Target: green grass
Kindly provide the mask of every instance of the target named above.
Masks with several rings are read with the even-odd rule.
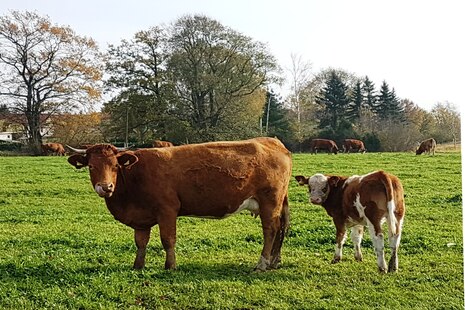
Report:
[[[65,157],[0,157],[0,309],[463,309],[464,294],[462,220],[461,153],[448,152],[430,156],[416,156],[411,153],[381,153],[325,155],[293,154],[293,175],[303,174],[308,176],[317,172],[353,175],[382,169],[397,175],[405,185],[407,210],[399,255],[399,273],[380,275],[377,270],[375,255],[367,232],[363,243],[364,263],[354,261],[351,241],[347,241],[342,262],[334,265],[330,264],[334,249],[335,228],[323,208],[309,204],[306,189],[298,186],[292,178],[290,186],[291,228],[283,247],[283,264],[280,269],[264,273],[250,273],[258,259],[263,244],[259,220],[245,213],[222,220],[207,220],[191,218],[178,218],[177,260],[178,270],[163,271],[164,258],[157,227],[153,229],[145,269],[139,273],[131,269],[135,254],[132,230],[114,220],[107,210],[103,201],[92,191],[87,170],[76,170],[67,163]]]

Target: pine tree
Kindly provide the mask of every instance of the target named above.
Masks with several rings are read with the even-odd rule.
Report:
[[[373,82],[366,76],[363,83],[362,89],[364,98],[363,105],[374,113],[376,113],[377,105],[377,103],[375,91],[375,86]]]
[[[264,111],[262,119],[262,130],[266,136],[275,136],[281,139],[281,140],[285,140],[290,131],[290,126],[289,121],[286,116],[286,111],[284,107],[284,103],[272,90],[266,94],[266,102],[264,106]]]
[[[390,90],[388,85],[386,81],[383,81],[378,98],[378,104],[376,110],[377,115],[380,119],[403,120],[403,110],[402,105],[396,94],[394,89]]]
[[[356,120],[360,118],[363,104],[363,98],[364,100],[362,89],[362,85],[361,81],[357,81],[352,90],[352,92],[350,98],[351,102],[349,107],[347,111],[347,116],[352,120]]]
[[[322,112],[319,119],[320,119],[319,128],[331,128],[336,131],[342,121],[347,116],[346,114],[350,101],[347,95],[347,87],[338,75],[334,72],[332,72],[320,94],[316,99],[317,103],[322,106]]]

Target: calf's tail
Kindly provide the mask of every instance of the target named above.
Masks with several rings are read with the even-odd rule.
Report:
[[[397,220],[394,212],[396,208],[396,201],[394,201],[395,198],[393,186],[391,178],[386,174],[383,171],[381,180],[385,187],[387,198],[387,210],[388,212],[387,217],[389,233],[392,235],[395,235],[397,231]]]

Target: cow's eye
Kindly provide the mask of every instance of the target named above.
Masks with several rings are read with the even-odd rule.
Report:
[[[92,165],[88,165],[89,169],[89,170],[93,170],[94,168],[94,166]]]
[[[325,193],[328,191],[328,188],[326,187],[322,189],[322,192]]]

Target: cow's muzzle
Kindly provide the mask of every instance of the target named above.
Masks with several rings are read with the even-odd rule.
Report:
[[[111,197],[114,191],[114,187],[113,183],[97,183],[95,186],[95,190],[97,194],[101,197]]]

